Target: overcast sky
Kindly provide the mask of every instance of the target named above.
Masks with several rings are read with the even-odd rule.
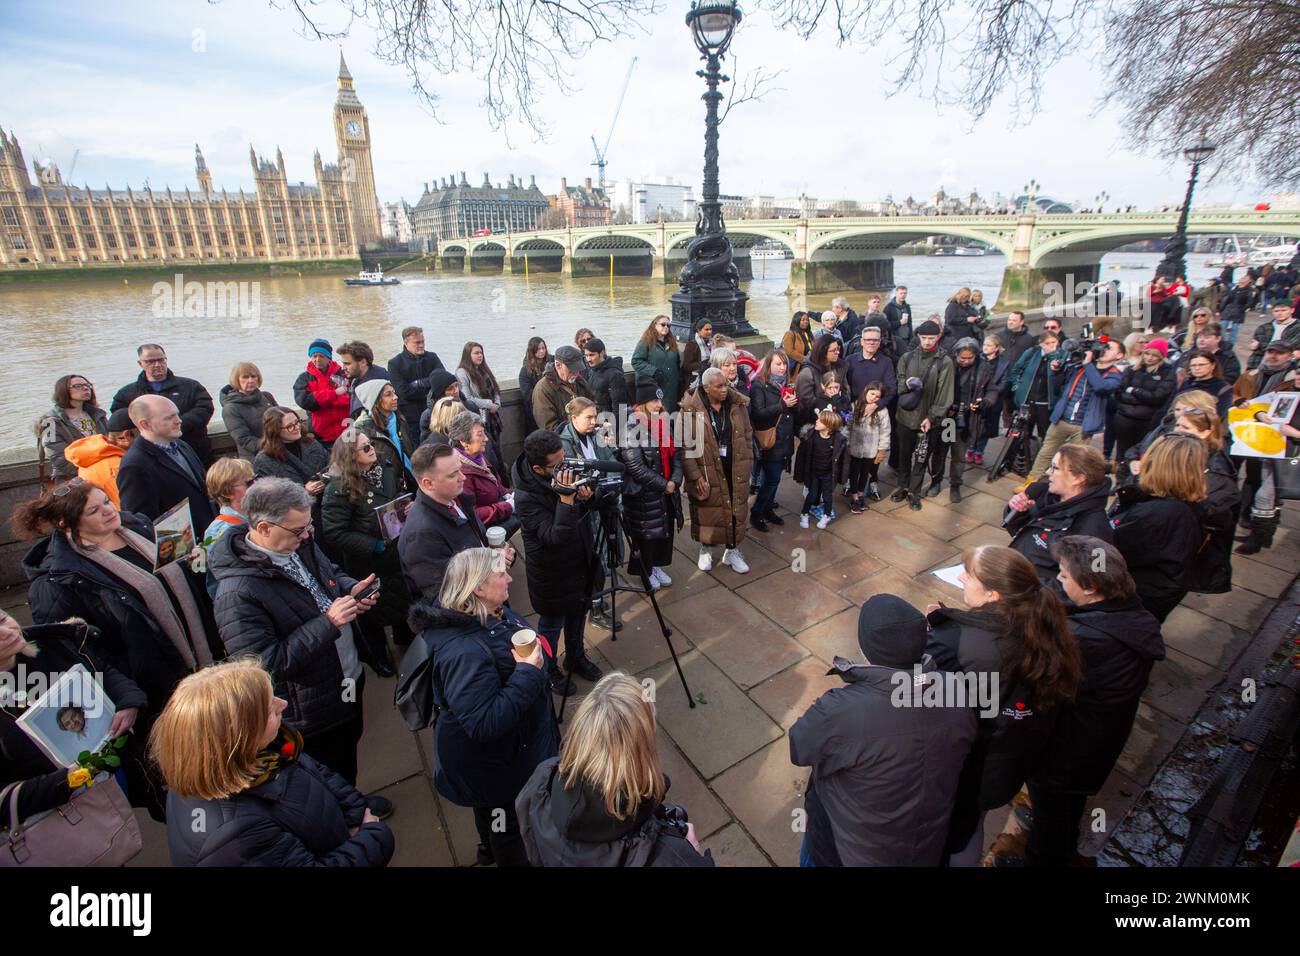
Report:
[[[300,36],[296,14],[261,0],[130,2],[3,0],[0,17],[0,125],[17,133],[28,159],[53,159],[79,185],[194,186],[193,146],[201,143],[216,187],[252,187],[248,143],[270,158],[282,147],[290,180],[312,181],[312,151],[336,157],[332,120],[338,46]],[[743,24],[733,43],[741,75],[759,65],[786,71],[766,101],[739,106],[722,129],[722,192],[867,200],[927,196],[942,185],[949,193],[1016,194],[1032,176],[1044,194],[1090,206],[1101,189],[1111,194],[1109,205],[1134,203],[1143,208],[1182,201],[1187,167],[1124,150],[1117,109],[1097,105],[1102,83],[1087,54],[1062,63],[1043,80],[1041,114],[1013,128],[1005,101],[971,129],[967,115],[912,95],[886,96],[889,78],[880,53],[780,33],[759,12]],[[433,77],[442,123],[435,121],[410,92],[406,76],[372,57],[373,36],[356,24],[342,47],[371,124],[379,199],[418,201],[423,182],[465,170],[471,183],[535,174],[543,191],[554,192],[562,175],[572,183],[594,174],[591,135],[604,142],[629,62],[639,57],[609,152],[607,177],[668,176],[698,185],[701,177],[703,114],[697,56],[682,17],[689,4],[679,0],[646,23],[648,35],[598,46],[574,65],[570,95],[546,94],[541,111],[552,127],[544,142],[518,127],[508,137],[490,129],[481,107],[482,81],[472,76]],[[1198,187],[1197,201],[1250,205],[1271,195],[1253,184],[1227,180]]]

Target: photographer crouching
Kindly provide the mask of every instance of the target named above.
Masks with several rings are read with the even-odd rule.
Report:
[[[559,633],[564,630],[565,669],[589,681],[599,680],[603,673],[585,654],[584,629],[599,566],[596,542],[586,515],[601,506],[604,496],[598,487],[582,483],[572,470],[561,467],[565,459],[563,441],[554,431],[537,430],[525,439],[523,450],[514,465],[515,513],[521,521],[530,601],[538,617],[537,629],[557,650]],[[551,691],[567,698],[575,689],[573,682],[558,666],[558,649],[550,664]]]

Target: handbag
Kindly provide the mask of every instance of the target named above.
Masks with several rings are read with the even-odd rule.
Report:
[[[754,431],[754,437],[758,447],[762,450],[769,450],[775,446],[777,427],[773,425],[771,428],[763,429]]]
[[[1295,443],[1289,443],[1288,450],[1289,457],[1273,461],[1274,469],[1276,495],[1278,499],[1293,500],[1300,500],[1300,450]]]
[[[91,787],[75,791],[68,803],[21,823],[18,814],[18,797],[23,781],[11,783],[0,792],[0,805],[7,804],[10,822],[0,854],[0,867],[101,867],[122,866],[142,850],[142,841],[139,827],[122,790],[109,774],[99,774]]]

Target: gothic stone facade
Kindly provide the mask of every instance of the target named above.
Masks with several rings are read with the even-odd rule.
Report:
[[[255,185],[254,192],[215,190],[200,147],[195,147],[197,190],[93,189],[63,182],[57,166],[32,163],[33,180],[16,136],[0,131],[0,268],[138,266],[216,262],[261,262],[356,258],[360,249],[380,239],[381,219],[374,186],[368,119],[354,91],[352,78],[341,56],[334,122],[340,162],[324,165],[317,149],[314,158],[315,184],[289,183],[282,153],[277,147],[275,163],[259,157],[250,145],[249,159]]]

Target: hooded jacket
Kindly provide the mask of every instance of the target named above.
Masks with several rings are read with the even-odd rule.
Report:
[[[714,865],[710,854],[700,855],[688,841],[683,831],[655,816],[659,805],[645,799],[630,819],[616,820],[605,811],[603,797],[585,782],[568,789],[558,771],[558,756],[539,764],[515,802],[522,836],[531,865],[545,867],[706,867]]]
[[[212,462],[212,454],[207,432],[207,427],[214,413],[213,401],[205,387],[196,380],[177,376],[169,369],[160,390],[154,392],[142,371],[136,380],[120,389],[115,395],[110,408],[110,413],[129,406],[130,402],[139,396],[155,394],[169,398],[176,404],[182,423],[182,437],[195,451],[205,468]]]
[[[629,406],[631,402],[628,391],[622,357],[611,357],[607,355],[606,360],[599,365],[589,367],[583,374],[593,394],[593,398],[601,412],[617,413],[621,406]]]
[[[50,408],[38,421],[36,427],[44,453],[51,466],[51,476],[57,479],[68,479],[77,473],[76,466],[66,459],[66,451],[71,445],[90,437],[102,436],[108,432],[108,415],[98,407],[83,410],[93,423],[95,436],[87,436],[68,418],[66,410],[56,405]]]
[[[94,435],[78,439],[67,445],[64,452],[65,459],[76,468],[79,477],[104,491],[116,509],[121,509],[117,475],[125,449],[113,444],[103,435]]]
[[[252,462],[258,453],[262,432],[262,416],[267,409],[278,404],[272,394],[258,389],[251,393],[244,393],[227,384],[220,389],[219,396],[223,421],[231,437],[235,441],[240,458]]]
[[[1048,492],[1048,482],[1042,481],[1031,484],[1024,493],[1035,502],[1028,511],[1018,512],[1008,507],[1004,515],[1003,526],[1012,536],[1009,546],[1029,559],[1044,584],[1059,588],[1056,578],[1059,568],[1050,550],[1055,540],[1066,535],[1090,535],[1107,542],[1113,541],[1112,529],[1104,510],[1112,487],[1109,478],[1066,501]]]
[[[624,524],[629,535],[642,540],[663,540],[670,536],[674,521],[679,529],[684,521],[681,499],[681,489],[684,479],[681,448],[674,447],[668,476],[665,476],[661,448],[650,441],[635,440],[635,436],[649,434],[649,427],[642,418],[636,421],[636,412],[631,412],[624,436],[625,445],[617,453],[626,467],[622,496]],[[669,497],[666,491],[669,480],[675,483],[675,492]]]
[[[896,706],[895,701],[902,687],[910,698],[914,677],[910,671],[837,659],[831,673],[838,673],[846,685],[826,691],[789,730],[791,763],[812,768],[807,795],[825,814],[809,811],[809,843],[824,843],[813,831],[825,819],[829,824],[840,863],[845,866],[937,866],[941,861],[957,790],[958,775],[975,739],[977,718],[973,709],[953,707]],[[922,670],[933,678],[937,674],[934,662],[926,660]]]
[[[229,656],[256,655],[272,678],[275,694],[287,700],[284,721],[308,737],[355,719],[358,708],[355,698],[348,702],[341,691],[345,677],[336,645],[342,633],[319,608],[311,592],[247,542],[248,526],[233,527],[212,546],[208,559],[210,569],[217,582],[215,613],[220,635]],[[334,566],[311,538],[301,544],[297,554],[331,600],[348,595],[358,582]]]
[[[336,389],[349,383],[339,363],[331,361],[325,372],[320,371],[309,359],[305,371],[298,376],[292,388],[296,404],[310,414],[312,432],[321,442],[332,442],[343,432],[343,421],[348,418],[351,406],[351,394],[347,391],[339,395]]]
[[[439,710],[434,735],[435,762],[434,783],[439,793],[456,805],[470,807],[511,807],[538,765],[558,754],[560,740],[548,689],[547,670],[516,661],[511,651],[511,636],[528,623],[507,609],[500,619],[490,618],[485,626],[475,617],[440,607],[434,600],[424,600],[411,607],[410,623],[430,653],[434,701]]]
[[[701,387],[685,397],[680,406],[681,416],[693,415],[693,435],[702,453],[696,456],[683,452],[685,487],[690,503],[692,537],[703,546],[722,545],[728,548],[737,548],[746,535],[749,504],[749,485],[753,463],[752,427],[749,415],[749,398],[730,388],[721,412],[729,417],[731,438],[727,456],[721,457],[717,436],[710,422],[708,398]],[[696,498],[695,482],[701,478],[705,481],[706,490],[704,498]]]
[[[1137,598],[1107,600],[1083,606],[1066,605],[1072,631],[1077,637],[1086,672],[1076,700],[1062,707],[1042,759],[1031,779],[1033,783],[1058,792],[1094,794],[1102,789],[1128,738],[1154,663],[1166,657],[1159,624]]]
[[[282,764],[268,780],[219,800],[184,798],[171,791],[167,797],[168,844],[173,867],[381,867],[387,865],[394,851],[394,837],[386,822],[363,822],[366,800],[347,780],[304,753]],[[191,826],[193,820],[201,818],[207,822],[203,828]]]
[[[1177,386],[1176,368],[1163,361],[1153,372],[1140,362],[1127,369],[1115,398],[1117,416],[1143,424],[1149,429],[1157,421]]]

